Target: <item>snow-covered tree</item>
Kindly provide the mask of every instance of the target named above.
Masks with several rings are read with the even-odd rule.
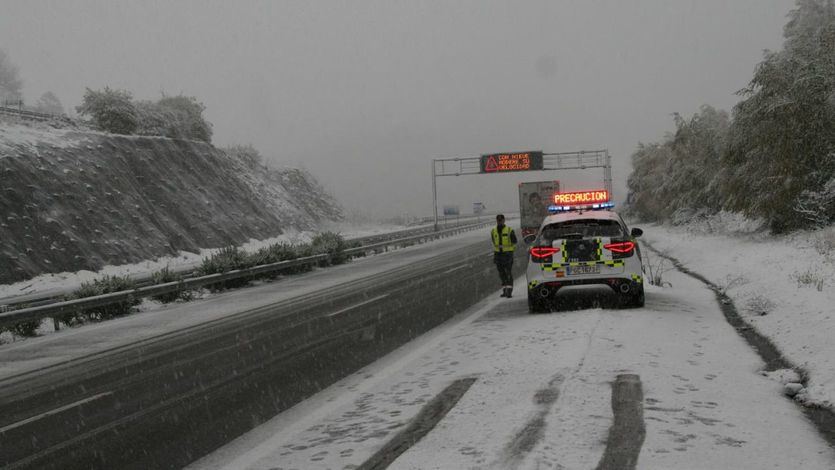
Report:
[[[176,126],[180,133],[182,138],[201,140],[207,142],[211,142],[211,138],[213,133],[212,126],[203,116],[206,107],[194,97],[181,95],[175,96],[164,96],[158,102],[159,106],[172,112],[177,116]]]
[[[131,134],[137,129],[137,117],[136,108],[133,102],[131,93],[123,90],[114,90],[106,87],[101,91],[95,91],[87,88],[81,105],[75,108],[81,116],[90,116],[92,123],[101,130],[119,134]]]
[[[19,78],[18,68],[9,59],[6,53],[0,48],[0,104],[6,100],[18,100],[22,98],[22,93],[23,81]]]
[[[642,145],[633,155],[633,172],[629,179],[631,209],[640,217],[654,219],[672,219],[677,213],[712,212],[722,209],[740,211],[768,222],[775,232],[835,223],[835,2],[831,0],[798,0],[784,29],[784,48],[779,51],[766,53],[748,86],[739,93],[744,99],[734,107],[733,119],[729,120],[727,114],[705,106],[689,120],[675,115],[676,133],[658,144]]]
[[[159,135],[174,138],[200,140],[210,143],[212,134],[212,126],[203,116],[205,106],[194,97],[189,97],[181,95],[175,96],[163,96],[158,102],[144,101],[136,103],[138,114],[138,133],[142,135]]]
[[[730,119],[727,112],[705,105],[689,121],[676,113],[675,118],[677,129],[671,142],[673,158],[668,165],[669,201],[675,209],[691,209],[699,211],[716,212],[722,208],[723,199],[720,189],[720,171],[721,159],[725,151],[730,123]]]
[[[727,193],[726,206],[752,215],[764,217],[777,232],[821,223],[820,216],[810,216],[810,211],[817,211],[812,206],[823,201],[818,196],[827,194],[827,188],[835,175],[835,7],[831,0],[799,0],[784,30],[784,49],[777,52],[767,52],[764,60],[757,68],[750,85],[740,92],[745,99],[736,106],[730,136],[730,146],[724,162],[728,175],[724,186]]]
[[[36,105],[35,108],[37,112],[58,115],[64,114],[64,109],[62,103],[55,94],[50,91],[47,91],[41,96]]]
[[[681,212],[691,213],[698,212],[714,213],[721,209],[723,200],[719,181],[721,158],[725,150],[730,118],[727,113],[705,105],[689,121],[678,114],[674,115],[676,130],[674,134],[666,136],[663,142],[645,145],[641,144],[632,157],[633,171],[628,180],[630,195],[630,210],[644,220],[666,220]]]
[[[262,166],[263,158],[259,151],[251,144],[245,145],[235,145],[222,148],[227,154],[237,158],[251,168],[259,168]]]
[[[639,144],[638,148],[631,156],[633,169],[628,179],[629,198],[628,203],[630,213],[642,220],[663,220],[669,213],[661,193],[665,183],[667,165],[672,158],[672,149],[668,141],[664,143]]]
[[[134,102],[137,113],[137,134],[141,135],[160,136],[175,138],[180,138],[180,133],[176,131],[176,127],[175,123],[177,119],[175,113],[168,109],[160,106],[155,102],[147,100]]]

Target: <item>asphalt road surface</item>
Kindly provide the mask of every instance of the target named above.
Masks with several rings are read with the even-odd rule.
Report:
[[[648,288],[646,308],[628,310],[608,308],[605,296],[570,296],[565,310],[546,314],[528,315],[525,298],[499,299],[498,291],[466,312],[296,406],[189,467],[193,469],[497,469],[779,469],[796,468],[830,470],[835,468],[835,453],[795,403],[783,396],[781,383],[760,373],[765,364],[726,321],[713,293],[696,280],[674,271],[666,275],[673,288]],[[519,278],[516,287],[523,288],[525,279]]]
[[[0,379],[0,465],[4,468],[180,468],[474,304],[497,287],[498,277],[492,264],[488,234],[484,231],[366,259],[296,279],[306,293],[182,328],[112,347],[106,342],[96,352],[96,327],[38,339],[16,348],[0,349],[6,375]],[[286,286],[280,282],[228,294],[242,301],[223,304],[231,310],[245,303],[242,296],[258,296]],[[113,334],[130,334],[130,321],[143,322],[142,314],[135,319],[103,326]],[[211,308],[207,303],[198,303],[190,309]],[[15,368],[15,362],[35,365]],[[92,350],[83,354],[86,343]]]
[[[589,292],[567,297],[563,310],[530,316],[524,295],[524,278],[518,278],[514,299],[501,299],[485,233],[474,233],[215,297],[0,348],[0,465],[4,468],[143,468],[256,469],[516,469],[694,469],[835,468],[835,453],[794,403],[782,396],[780,382],[762,375],[763,362],[726,321],[712,292],[690,277],[672,271],[666,275],[673,288],[648,288],[646,308],[629,310],[610,308],[608,296]],[[163,314],[175,319],[164,329],[155,328]]]

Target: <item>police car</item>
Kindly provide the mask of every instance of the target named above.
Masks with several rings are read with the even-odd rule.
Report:
[[[641,254],[636,240],[642,233],[642,229],[634,228],[630,231],[621,217],[612,210],[607,191],[591,191],[578,193],[557,193],[554,198],[557,203],[573,202],[573,205],[554,205],[548,208],[551,214],[544,219],[536,236],[527,238],[530,245],[527,272],[529,310],[533,313],[548,311],[550,306],[558,302],[557,292],[575,290],[579,286],[600,285],[609,287],[619,298],[621,305],[627,307],[642,307],[644,303],[644,290]]]

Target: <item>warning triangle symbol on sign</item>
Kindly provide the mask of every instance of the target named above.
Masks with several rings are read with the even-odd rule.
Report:
[[[485,171],[489,172],[493,172],[498,171],[498,164],[496,159],[497,158],[493,156],[489,157],[485,166]]]

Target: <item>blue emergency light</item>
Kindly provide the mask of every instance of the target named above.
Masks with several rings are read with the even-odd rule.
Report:
[[[587,205],[566,206],[552,205],[548,207],[548,211],[553,214],[564,212],[574,211],[589,210],[598,210],[609,209],[614,207],[614,203],[610,202],[603,203],[599,203]]]

